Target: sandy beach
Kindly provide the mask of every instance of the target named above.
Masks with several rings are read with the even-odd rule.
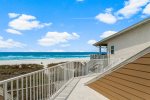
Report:
[[[61,59],[36,59],[20,60],[0,60],[0,72],[1,78],[0,76],[0,81],[3,80],[17,76],[28,73],[35,71],[40,70],[44,68],[50,67],[54,66],[63,62],[75,61],[79,62],[78,61],[82,62],[89,61],[89,58],[63,58]]]
[[[43,65],[46,65],[52,63],[66,62],[69,61],[87,61],[91,59],[89,58],[63,58],[61,59],[36,59],[22,60],[2,60],[0,61],[0,65],[9,65],[24,64],[41,64],[42,61]]]

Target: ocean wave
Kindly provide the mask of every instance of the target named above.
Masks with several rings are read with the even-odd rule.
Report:
[[[82,53],[78,52],[80,53],[75,53],[77,52],[73,53],[72,52],[70,53],[71,52],[65,53],[46,53],[48,52],[44,53],[34,53],[36,52],[32,53],[22,53],[24,52],[20,53],[19,52],[17,53],[0,53],[0,60],[16,60],[31,59],[52,59],[67,58],[86,58],[91,56],[89,55],[94,53],[85,53],[87,52]]]

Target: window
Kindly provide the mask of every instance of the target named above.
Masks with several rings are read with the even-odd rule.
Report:
[[[111,46],[111,54],[114,54],[114,46]]]

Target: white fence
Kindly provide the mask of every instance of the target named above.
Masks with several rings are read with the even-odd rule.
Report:
[[[53,99],[57,91],[68,82],[71,80],[75,77],[83,76],[94,73],[100,73],[104,71],[108,66],[109,68],[111,64],[117,63],[114,61],[110,62],[109,63],[107,59],[94,59],[96,60],[92,60],[86,63],[87,62],[80,63],[82,62],[69,62],[57,65],[53,67],[48,68],[30,73],[16,77],[5,80],[0,82],[0,85],[3,90],[3,100],[42,100]]]

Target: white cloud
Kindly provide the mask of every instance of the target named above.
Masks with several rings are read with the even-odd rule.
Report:
[[[9,18],[15,18],[19,16],[21,14],[13,13],[8,13]]]
[[[105,38],[118,32],[115,31],[107,31],[103,32],[100,36],[100,38]]]
[[[89,40],[87,43],[90,45],[92,45],[98,41],[94,40]]]
[[[49,50],[49,52],[66,52],[64,50],[58,49],[52,49],[54,50]]]
[[[146,5],[150,0],[127,0],[129,1],[125,1],[125,6],[116,13],[116,14],[120,16],[120,15],[125,18],[128,18],[134,15],[135,14],[136,14],[143,9],[141,8]]]
[[[112,12],[112,8],[107,8],[105,11],[105,13],[101,13],[96,16],[95,18],[100,21],[108,24],[112,24],[116,23],[117,19],[113,14],[112,16],[111,10]]]
[[[70,46],[70,44],[62,44],[61,47],[66,47]]]
[[[113,11],[113,8],[107,8],[106,7],[105,12],[110,13]]]
[[[105,11],[105,13],[101,13],[96,16],[96,19],[102,22],[109,24],[113,24],[117,22],[119,20],[126,19],[124,18],[129,18],[138,13],[142,11],[143,7],[145,7],[145,10],[144,8],[143,13],[149,15],[150,13],[150,4],[148,5],[146,4],[150,3],[150,0],[127,0],[123,3],[125,3],[123,8],[121,8],[115,12],[112,12],[113,9],[111,8],[107,8]]]
[[[16,30],[12,29],[6,29],[6,32],[13,34],[21,35],[22,33]]]
[[[39,40],[38,39],[38,44],[44,46],[51,46],[62,43],[67,43],[69,39],[70,40],[74,40],[79,38],[80,36],[76,33],[68,34],[70,33],[64,32],[48,32],[46,35]]]
[[[75,0],[78,2],[83,2],[85,0]]]
[[[150,15],[150,3],[144,8],[143,13],[147,15]]]
[[[9,27],[13,28],[11,29],[20,30],[31,30],[37,28],[43,28],[43,27],[51,25],[53,23],[40,23],[37,19],[36,21],[36,17],[31,15],[21,14],[21,15],[9,22]]]
[[[15,41],[12,39],[10,39],[4,40],[4,38],[0,36],[0,48],[15,48],[13,47],[21,48],[27,45],[24,44],[16,41]]]

